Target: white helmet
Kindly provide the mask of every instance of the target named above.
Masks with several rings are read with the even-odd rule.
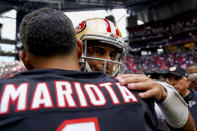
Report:
[[[106,66],[108,62],[114,64],[113,70],[111,75],[114,76],[119,73],[124,73],[125,67],[124,61],[125,61],[126,56],[128,48],[128,47],[123,40],[120,32],[116,25],[114,24],[110,21],[106,19],[102,18],[90,18],[92,19],[88,19],[80,23],[76,28],[76,34],[78,39],[82,40],[83,44],[83,54],[80,61],[82,63],[82,67],[85,72],[90,72],[92,71],[87,61],[88,59],[93,60],[103,61],[104,62],[104,66],[103,71],[106,72]],[[98,41],[104,44],[106,44],[114,46],[121,50],[121,53],[117,59],[115,60],[114,61],[100,58],[90,57],[87,56],[87,41],[91,41],[90,40]]]

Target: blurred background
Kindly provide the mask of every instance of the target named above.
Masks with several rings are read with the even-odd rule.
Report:
[[[149,74],[154,72],[165,73],[171,66],[179,66],[185,69],[192,64],[197,63],[197,0],[1,0],[0,3],[0,78],[8,78],[19,72],[24,71],[25,68],[18,58],[18,50],[20,49],[21,45],[19,38],[18,31],[19,26],[24,16],[28,13],[39,8],[48,7],[61,10],[67,14],[76,27],[82,20],[84,20],[88,18],[101,17],[109,19],[117,25],[122,33],[125,41],[129,47],[129,52],[126,59],[126,66],[127,64],[126,73],[145,73]]]

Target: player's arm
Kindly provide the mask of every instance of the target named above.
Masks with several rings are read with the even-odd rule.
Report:
[[[130,89],[134,90],[138,90],[145,91],[138,94],[143,99],[149,98],[153,98],[158,104],[162,111],[162,112],[166,118],[167,122],[173,130],[184,131],[195,131],[196,129],[194,121],[188,109],[187,105],[180,95],[178,94],[174,88],[164,83],[160,83],[144,75],[138,74],[121,74],[123,75],[119,75],[115,78],[120,82],[121,85],[125,85]]]

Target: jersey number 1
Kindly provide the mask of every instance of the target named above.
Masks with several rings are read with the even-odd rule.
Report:
[[[99,119],[95,117],[93,118],[82,118],[78,119],[66,120],[58,127],[56,131],[100,131],[98,120]]]

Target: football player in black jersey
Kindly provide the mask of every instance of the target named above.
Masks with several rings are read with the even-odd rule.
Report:
[[[105,19],[101,18],[92,18],[84,21],[80,23],[78,27],[76,29],[77,38],[83,41],[83,47],[84,51],[81,60],[82,69],[87,72],[96,71],[103,71],[113,76],[115,76],[119,73],[123,73],[124,67],[124,60],[126,56],[126,53],[128,49],[121,37],[121,34],[119,30],[116,26],[116,25],[109,21]],[[126,74],[124,75],[120,75],[115,78],[123,85],[129,84],[128,85],[128,87],[135,90],[144,90],[147,92],[142,92],[138,95],[142,98],[154,98],[154,100],[158,101],[158,103],[162,101],[161,98],[162,95],[165,94],[162,83],[159,83],[143,75],[137,74]],[[172,126],[180,128],[181,127],[183,127],[184,129],[184,124],[180,125],[176,125],[176,126],[171,123],[168,123]],[[177,107],[172,104],[172,105],[175,109]],[[188,130],[186,126],[184,130]],[[183,102],[182,105],[184,105]]]
[[[0,80],[0,131],[19,131],[23,130],[34,131],[40,130],[53,131],[109,131],[129,131],[133,130],[138,131],[146,131],[157,130],[156,123],[148,106],[142,99],[137,96],[138,91],[129,91],[125,86],[121,86],[115,79],[101,72],[80,72],[80,69],[78,60],[82,54],[82,43],[76,39],[75,31],[71,21],[63,12],[56,10],[47,8],[43,8],[32,12],[25,16],[20,26],[20,35],[24,50],[19,51],[19,57],[22,60],[28,71],[20,73],[12,78]],[[165,99],[166,95],[160,95],[160,100]],[[190,130],[196,128],[194,127],[190,126]]]

